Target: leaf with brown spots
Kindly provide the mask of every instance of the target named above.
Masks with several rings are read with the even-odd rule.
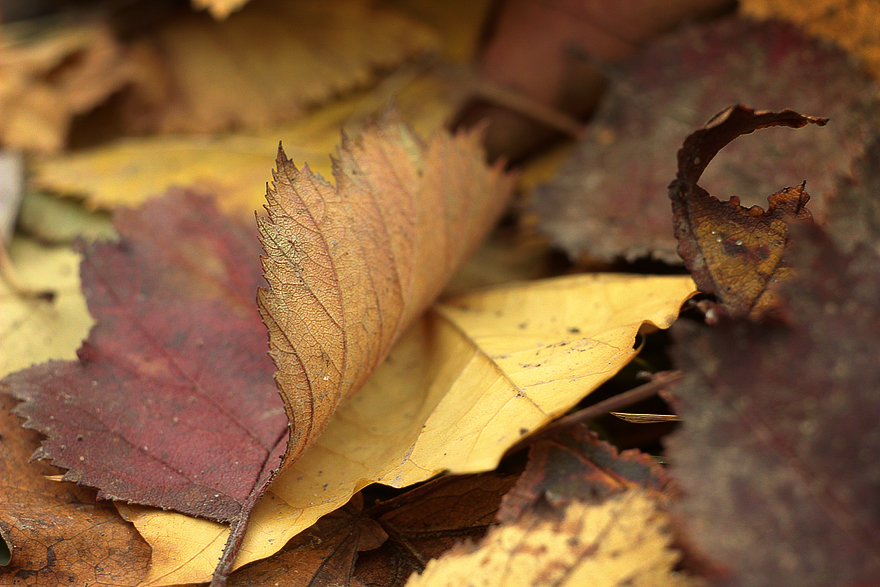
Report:
[[[17,401],[0,393],[0,535],[11,549],[11,559],[7,565],[0,566],[0,585],[15,585],[34,587],[55,587],[59,585],[115,585],[121,587],[138,585],[146,574],[150,559],[150,548],[131,525],[121,519],[111,504],[96,502],[94,490],[46,479],[62,471],[46,463],[28,463],[30,456],[40,443],[39,433],[21,428],[21,420],[9,412]]]
[[[732,316],[747,316],[755,318],[772,310],[776,304],[775,296],[768,286],[785,278],[791,273],[784,258],[789,239],[789,225],[793,220],[812,221],[812,216],[805,206],[809,198],[803,185],[781,189],[769,197],[769,209],[765,211],[758,206],[742,207],[737,196],[723,202],[712,196],[697,184],[707,165],[723,147],[741,135],[772,126],[802,127],[808,124],[824,125],[828,119],[803,116],[791,110],[778,112],[756,111],[739,104],[728,108],[717,115],[702,128],[689,135],[678,153],[678,174],[668,188],[674,215],[673,221],[679,252],[701,291],[717,296],[720,309]]]

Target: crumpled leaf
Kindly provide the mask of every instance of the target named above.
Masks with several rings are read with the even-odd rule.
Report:
[[[363,584],[387,587],[403,586],[411,572],[423,570],[425,561],[438,556],[460,540],[481,538],[492,523],[502,496],[516,480],[515,476],[492,473],[478,475],[440,478],[388,501],[379,503],[362,512],[362,494],[357,494],[343,507],[322,517],[315,525],[295,537],[277,554],[267,559],[250,564],[231,575],[229,586],[270,587],[294,575],[300,584],[319,585],[348,584],[354,577]]]
[[[504,498],[497,518],[502,522],[514,522],[526,510],[542,500],[559,510],[575,501],[601,503],[610,496],[637,488],[655,499],[666,500],[675,493],[671,480],[663,469],[647,455],[637,450],[629,450],[619,453],[614,446],[602,440],[584,424],[579,424],[559,432],[548,439],[539,440],[529,447],[529,459],[526,469],[512,490]]]
[[[678,154],[678,174],[669,187],[678,251],[701,291],[716,295],[721,309],[732,316],[750,316],[755,318],[773,310],[776,304],[775,294],[769,286],[788,278],[790,271],[784,257],[789,241],[789,225],[795,221],[812,221],[812,215],[805,207],[809,197],[803,186],[782,189],[769,197],[770,207],[765,211],[756,205],[746,209],[735,196],[725,203],[712,196],[697,184],[706,166],[723,147],[738,136],[771,126],[803,127],[808,124],[824,125],[828,119],[804,116],[790,110],[780,112],[756,111],[740,105],[731,107],[720,113],[703,127],[688,136]]]
[[[360,389],[385,358],[399,335],[439,294],[448,279],[488,233],[507,204],[513,183],[498,164],[490,168],[483,162],[479,133],[454,136],[440,131],[424,142],[401,122],[389,119],[367,128],[356,143],[344,138],[334,170],[337,186],[328,183],[305,167],[301,171],[279,150],[272,189],[268,190],[268,218],[257,219],[266,256],[262,261],[269,288],[258,290],[257,302],[269,332],[269,353],[279,369],[275,376],[292,428],[282,468],[299,458],[323,430],[338,405]]]
[[[758,325],[741,321],[724,321],[714,328],[683,323],[674,325],[674,360],[684,371],[684,380],[674,388],[684,426],[669,442],[669,454],[687,497],[682,504],[684,519],[704,554],[727,568],[731,583],[744,587],[772,585],[807,587],[831,587],[875,584],[880,573],[880,470],[876,456],[880,449],[880,373],[877,343],[880,320],[878,256],[864,246],[849,255],[839,252],[816,226],[797,227],[791,259],[797,275],[779,289],[787,324]]]
[[[287,423],[271,379],[272,364],[265,355],[265,340],[252,296],[261,280],[257,259],[259,247],[254,234],[222,218],[206,197],[178,190],[135,211],[120,211],[116,218],[122,241],[89,245],[82,266],[84,292],[97,322],[75,361],[51,361],[8,376],[1,382],[6,391],[24,402],[15,411],[28,419],[26,425],[48,436],[35,456],[68,469],[63,479],[100,488],[98,496],[169,508],[221,521],[235,518],[278,462],[272,454],[284,445]]]
[[[709,192],[723,199],[736,195],[747,205],[763,203],[764,196],[781,187],[798,185],[806,178],[812,198],[811,211],[821,223],[836,192],[839,176],[847,173],[873,135],[880,112],[878,88],[846,51],[810,39],[793,25],[777,22],[756,23],[745,18],[727,18],[686,27],[653,43],[627,65],[607,72],[612,79],[603,101],[575,151],[552,183],[537,190],[532,198],[539,229],[573,258],[596,258],[606,261],[651,257],[678,264],[675,241],[668,225],[668,204],[663,195],[676,167],[670,155],[680,147],[682,138],[729,104],[744,103],[763,109],[779,111],[790,108],[803,113],[820,114],[833,121],[827,128],[805,128],[795,133],[782,130],[765,132],[725,148],[724,156],[706,170],[702,182]]]
[[[41,441],[38,433],[20,428],[21,420],[9,413],[16,401],[0,393],[0,536],[10,547],[12,555],[8,565],[0,566],[0,584],[39,587],[97,583],[122,587],[137,585],[146,574],[150,558],[150,549],[130,524],[121,520],[113,507],[96,501],[94,491],[68,484],[49,480],[44,476],[57,474],[59,470],[45,463],[28,463],[29,457]]]
[[[410,577],[406,587],[468,586],[478,584],[489,587],[516,586],[579,587],[585,585],[608,587],[662,587],[700,585],[703,581],[679,574],[673,570],[680,556],[671,546],[668,515],[654,500],[638,490],[632,489],[595,506],[576,501],[565,506],[559,516],[531,508],[515,522],[492,529],[479,545],[464,544],[457,546],[439,559],[429,561],[424,573]]]
[[[51,301],[21,297],[0,279],[0,377],[50,359],[76,359],[75,349],[86,336],[94,321],[89,314],[81,291],[78,270],[81,256],[65,247],[49,247],[23,237],[15,237],[10,245],[9,254],[18,276],[22,283],[36,291],[51,290],[55,294]]]
[[[440,472],[469,473],[495,469],[506,450],[525,435],[551,421],[611,377],[637,354],[633,346],[638,329],[646,321],[666,328],[675,318],[682,302],[694,292],[694,284],[688,276],[596,275],[581,275],[503,286],[454,298],[436,306],[405,333],[388,358],[365,386],[338,409],[322,434],[302,458],[281,474],[257,504],[236,565],[267,557],[323,515],[345,504],[355,492],[373,481],[400,488],[427,479]],[[227,537],[227,527],[173,513],[126,506],[123,510],[153,548],[153,563],[144,585],[168,585],[205,581],[210,577]]]

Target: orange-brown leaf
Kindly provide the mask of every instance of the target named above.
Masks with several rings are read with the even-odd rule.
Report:
[[[809,198],[803,185],[781,190],[769,197],[770,208],[766,211],[757,206],[746,208],[741,206],[736,196],[723,203],[696,184],[708,164],[723,147],[739,136],[772,126],[802,127],[809,123],[824,125],[828,119],[803,116],[790,110],[778,112],[757,112],[741,105],[730,107],[717,115],[702,128],[689,135],[678,153],[678,175],[669,187],[669,196],[672,201],[675,231],[679,254],[684,260],[700,290],[717,296],[721,308],[732,316],[760,316],[775,307],[775,295],[767,289],[770,283],[784,279],[790,272],[783,258],[788,243],[789,225],[793,220],[812,221],[812,216],[805,206]]]
[[[261,236],[267,255],[262,264],[270,288],[259,290],[258,303],[269,332],[270,353],[279,368],[276,377],[292,427],[291,438],[283,463],[290,464],[314,441],[340,402],[356,391],[378,367],[401,332],[439,293],[446,280],[476,246],[502,212],[513,183],[498,167],[486,167],[477,134],[452,135],[440,131],[424,142],[405,125],[391,118],[367,128],[359,141],[344,140],[334,165],[335,187],[305,167],[299,169],[279,151],[273,186],[268,192],[268,219],[260,219]]]

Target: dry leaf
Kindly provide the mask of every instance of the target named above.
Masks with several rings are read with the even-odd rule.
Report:
[[[239,129],[262,129],[303,116],[308,109],[338,96],[376,83],[378,70],[394,68],[409,58],[436,48],[436,35],[423,24],[381,4],[364,0],[259,0],[220,22],[203,13],[183,13],[131,42],[132,59],[144,72],[145,81],[130,87],[119,100],[127,127],[137,132],[212,132]]]
[[[252,223],[254,209],[260,209],[265,202],[266,154],[274,152],[281,138],[288,155],[296,162],[308,161],[312,171],[325,177],[332,177],[332,167],[329,155],[338,146],[341,127],[352,137],[359,135],[367,118],[385,107],[394,96],[395,105],[424,137],[440,127],[456,103],[454,81],[433,76],[422,76],[328,105],[295,122],[255,131],[213,136],[192,135],[130,138],[91,150],[60,155],[35,161],[30,188],[84,199],[88,205],[101,208],[138,205],[174,186],[196,186],[215,195],[221,210]]]
[[[668,516],[653,500],[638,490],[629,490],[598,505],[589,505],[576,501],[566,506],[559,516],[536,509],[529,510],[515,522],[492,529],[483,541],[476,545],[459,545],[437,560],[430,560],[422,575],[412,575],[406,587],[470,586],[477,584],[489,587],[520,586],[549,587],[580,587],[584,585],[599,587],[678,587],[701,585],[701,581],[674,572],[679,555],[671,546],[672,538],[668,531]]]
[[[816,225],[797,226],[790,256],[796,275],[779,289],[785,324],[762,325],[730,320],[711,328],[683,322],[673,328],[675,361],[686,373],[683,382],[674,388],[684,425],[669,443],[669,452],[686,496],[682,503],[683,519],[704,555],[725,566],[731,584],[747,587],[846,587],[875,584],[880,576],[880,489],[880,369],[878,365],[880,258],[865,246],[848,255],[839,252]]]
[[[665,328],[673,321],[682,302],[694,292],[694,283],[686,276],[653,277],[614,275],[580,275],[495,288],[440,304],[410,328],[365,387],[339,408],[316,443],[275,481],[256,508],[237,565],[269,556],[324,514],[344,505],[356,491],[374,481],[399,488],[422,481],[444,470],[463,473],[494,470],[505,451],[525,434],[551,421],[613,375],[637,354],[633,346],[638,329],[646,320]],[[227,527],[171,513],[125,506],[124,511],[153,548],[153,565],[144,585],[167,585],[205,581],[210,577],[228,535]]]
[[[0,393],[0,535],[10,548],[12,557],[8,564],[0,567],[0,584],[35,587],[56,587],[60,585],[104,584],[124,587],[137,585],[146,574],[150,558],[150,549],[131,525],[121,520],[111,505],[97,502],[93,491],[70,484],[49,480],[45,476],[58,474],[59,470],[45,463],[29,463],[30,456],[40,443],[40,434],[21,428],[21,420],[9,413],[16,401]]]
[[[700,290],[717,296],[720,308],[731,316],[749,316],[755,319],[775,309],[776,299],[771,285],[786,279],[791,274],[784,257],[789,241],[789,224],[798,221],[812,221],[812,214],[805,208],[809,198],[803,186],[782,189],[769,197],[770,206],[766,212],[756,205],[746,209],[735,196],[725,203],[712,196],[697,184],[705,168],[722,148],[739,136],[772,126],[802,127],[808,124],[824,125],[828,119],[803,116],[790,110],[780,112],[756,111],[740,105],[731,107],[718,114],[702,128],[688,135],[678,153],[678,173],[669,187],[669,196],[672,201],[673,219],[679,254],[691,271]]]
[[[810,39],[792,25],[778,22],[756,23],[744,18],[727,18],[686,27],[650,45],[626,66],[612,71],[608,92],[577,148],[553,182],[535,192],[533,209],[539,218],[539,228],[573,258],[598,258],[608,262],[622,256],[630,261],[649,256],[677,264],[676,243],[668,224],[668,201],[662,196],[677,167],[671,154],[679,148],[682,138],[728,105],[740,102],[769,110],[790,109],[828,117],[833,122],[824,128],[805,128],[797,132],[770,130],[731,144],[705,172],[701,184],[722,200],[736,194],[747,205],[762,204],[767,193],[808,180],[813,215],[821,222],[836,192],[839,175],[847,173],[873,134],[880,111],[877,86],[844,51]]]
[[[291,425],[291,435],[282,468],[299,458],[322,431],[338,405],[358,390],[385,359],[397,337],[439,294],[448,279],[488,233],[507,204],[513,181],[497,165],[491,169],[483,163],[479,134],[453,136],[440,131],[424,142],[400,121],[390,119],[368,128],[356,143],[344,138],[334,170],[335,187],[305,168],[299,171],[280,149],[272,188],[268,193],[268,219],[259,219],[261,238],[267,255],[262,262],[269,288],[258,290],[257,302],[269,332],[269,352],[279,369],[275,376]]]

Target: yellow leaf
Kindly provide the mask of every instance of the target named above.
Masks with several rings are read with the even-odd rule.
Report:
[[[280,475],[256,508],[236,566],[275,554],[290,538],[313,524],[319,517],[342,506],[356,491],[373,482],[400,487],[423,481],[444,470],[461,473],[494,469],[506,450],[524,435],[563,413],[628,363],[636,354],[632,344],[641,325],[647,321],[665,329],[675,319],[680,306],[696,289],[687,276],[598,275],[573,276],[505,286],[458,297],[436,305],[397,342],[388,359],[358,393],[338,409],[322,434],[303,457]],[[168,585],[209,580],[225,543],[227,527],[171,513],[119,505],[154,549],[153,567],[144,585]]]
[[[432,76],[423,76],[418,78],[403,80],[380,91],[354,97],[331,104],[294,123],[253,132],[216,136],[184,135],[126,139],[97,149],[43,159],[35,162],[30,188],[80,197],[93,207],[106,208],[137,205],[175,185],[200,187],[214,195],[223,211],[253,223],[254,210],[262,210],[265,198],[267,156],[274,154],[281,139],[289,157],[298,164],[308,160],[311,170],[327,178],[333,177],[330,157],[339,142],[339,130],[344,127],[348,136],[357,136],[365,120],[374,112],[383,108],[394,93],[399,91],[395,103],[413,124],[417,132],[425,136],[438,127],[456,104],[452,83]]]
[[[565,508],[560,519],[542,516],[530,510],[515,523],[492,528],[479,545],[459,544],[438,559],[429,561],[423,573],[411,575],[406,587],[447,587],[480,585],[486,587],[545,587],[684,587],[702,585],[703,581],[673,572],[680,554],[671,548],[672,539],[668,531],[668,515],[649,497],[640,491],[630,490],[597,505],[574,502]]]
[[[80,289],[79,269],[80,255],[65,247],[49,247],[25,238],[17,237],[12,242],[9,253],[17,275],[23,284],[35,290],[51,290],[55,292],[54,300],[49,301],[20,297],[0,279],[0,378],[10,373],[50,359],[76,359],[76,350],[87,335],[93,322]]]

